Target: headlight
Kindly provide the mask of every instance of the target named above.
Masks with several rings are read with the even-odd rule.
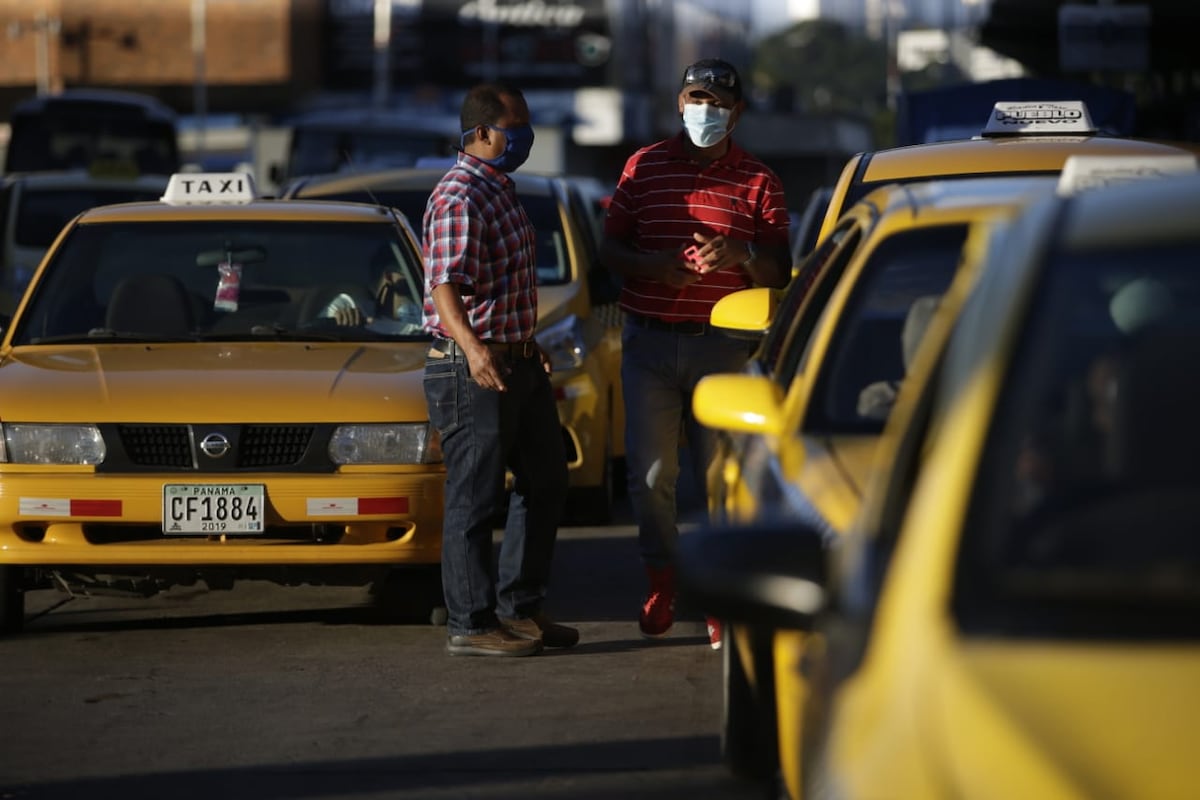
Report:
[[[0,450],[0,461],[17,464],[77,465],[93,465],[101,463],[105,459],[106,448],[98,428],[93,425],[57,424],[5,423],[3,427],[3,446]]]
[[[587,353],[582,325],[577,316],[572,315],[539,332],[536,336],[537,342],[550,359],[552,370],[570,370],[581,366]]]
[[[338,426],[331,437],[328,450],[331,460],[337,464],[418,464],[437,463],[443,460],[436,431],[427,423],[389,423],[385,424],[351,424]]]

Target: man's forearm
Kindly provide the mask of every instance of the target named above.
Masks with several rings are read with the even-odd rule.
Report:
[[[790,253],[787,248],[779,247],[763,247],[750,264],[743,267],[756,285],[774,288],[784,288],[790,280],[792,267]]]

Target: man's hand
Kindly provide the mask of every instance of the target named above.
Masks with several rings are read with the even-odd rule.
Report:
[[[699,233],[694,233],[693,238],[696,243],[696,256],[689,268],[701,275],[717,270],[729,268],[740,265],[748,259],[750,254],[745,242],[722,235],[707,237]]]
[[[674,251],[664,251],[659,278],[661,282],[678,289],[683,288],[697,282],[701,276],[694,265],[689,262],[684,254],[685,247]]]
[[[351,327],[365,325],[366,319],[357,307],[353,305],[343,305],[339,304],[334,308],[331,316],[338,326],[346,326]]]
[[[504,378],[511,370],[503,358],[495,354],[487,345],[477,341],[464,349],[468,363],[470,376],[477,384],[483,388],[505,393],[507,388]]]

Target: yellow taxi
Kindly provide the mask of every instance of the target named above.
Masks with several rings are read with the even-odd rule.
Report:
[[[1058,175],[1067,159],[1073,155],[1130,157],[1139,156],[1178,155],[1189,151],[1167,143],[1115,137],[1100,133],[1082,100],[1066,100],[1057,102],[1037,101],[998,102],[975,138],[904,146],[857,154],[846,163],[834,187],[817,237],[819,241],[829,234],[844,211],[876,187],[890,183],[934,179],[1005,174]]]
[[[788,797],[886,797],[1187,798],[1195,793],[1194,731],[1200,706],[1200,535],[1200,470],[1194,455],[1200,443],[1200,381],[1188,366],[1200,353],[1200,177],[1193,174],[1081,192],[1047,193],[1012,221],[973,226],[965,249],[966,262],[938,305],[880,441],[859,513],[832,549],[825,528],[806,520],[757,520],[753,526],[700,531],[680,541],[680,589],[701,608],[762,631],[791,630],[809,644],[799,650],[776,638],[777,682],[797,685],[795,737],[780,746]]]
[[[970,225],[1009,217],[1030,199],[1053,189],[1056,180],[1047,177],[1002,177],[883,186],[852,207],[809,260],[782,300],[785,323],[773,327],[762,348],[774,366],[770,374],[751,368],[742,373],[710,375],[697,384],[692,407],[699,422],[724,434],[728,445],[710,465],[707,484],[711,520],[741,522],[781,515],[803,520],[834,537],[844,532],[858,512],[878,439],[929,319],[958,268]],[[723,648],[725,695],[722,726],[724,758],[735,773],[759,777],[774,772],[777,734],[784,748],[797,734],[795,686],[772,680],[799,644],[781,648],[768,630],[729,625]],[[720,325],[720,309],[713,309],[713,323]]]
[[[143,594],[196,579],[218,588],[239,577],[314,584],[374,585],[402,611],[436,616],[440,603],[440,562],[444,475],[438,442],[428,420],[422,382],[428,338],[419,328],[423,270],[412,229],[385,209],[348,203],[259,200],[248,174],[191,173],[172,176],[160,200],[96,207],[74,218],[50,247],[0,341],[0,619],[6,631],[21,627],[24,588],[50,583],[80,594],[119,586]],[[340,292],[374,291],[386,284],[390,296],[359,326],[340,325],[323,310]]]
[[[620,375],[621,318],[615,302],[618,288],[597,261],[591,206],[575,181],[561,177],[520,172],[513,175],[520,200],[537,232],[537,260],[539,315],[536,339],[552,360],[552,378],[567,456],[571,491],[567,508],[568,520],[583,524],[604,524],[610,520],[614,494],[620,488],[614,467],[624,455],[624,408]],[[429,194],[445,172],[446,166],[375,171],[301,179],[284,188],[284,198],[321,198],[384,204],[401,212],[419,230]]]

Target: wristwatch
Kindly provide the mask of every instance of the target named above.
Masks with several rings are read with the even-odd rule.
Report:
[[[744,242],[748,252],[747,257],[741,262],[741,266],[746,267],[750,266],[755,260],[757,256],[757,248],[753,242]]]

